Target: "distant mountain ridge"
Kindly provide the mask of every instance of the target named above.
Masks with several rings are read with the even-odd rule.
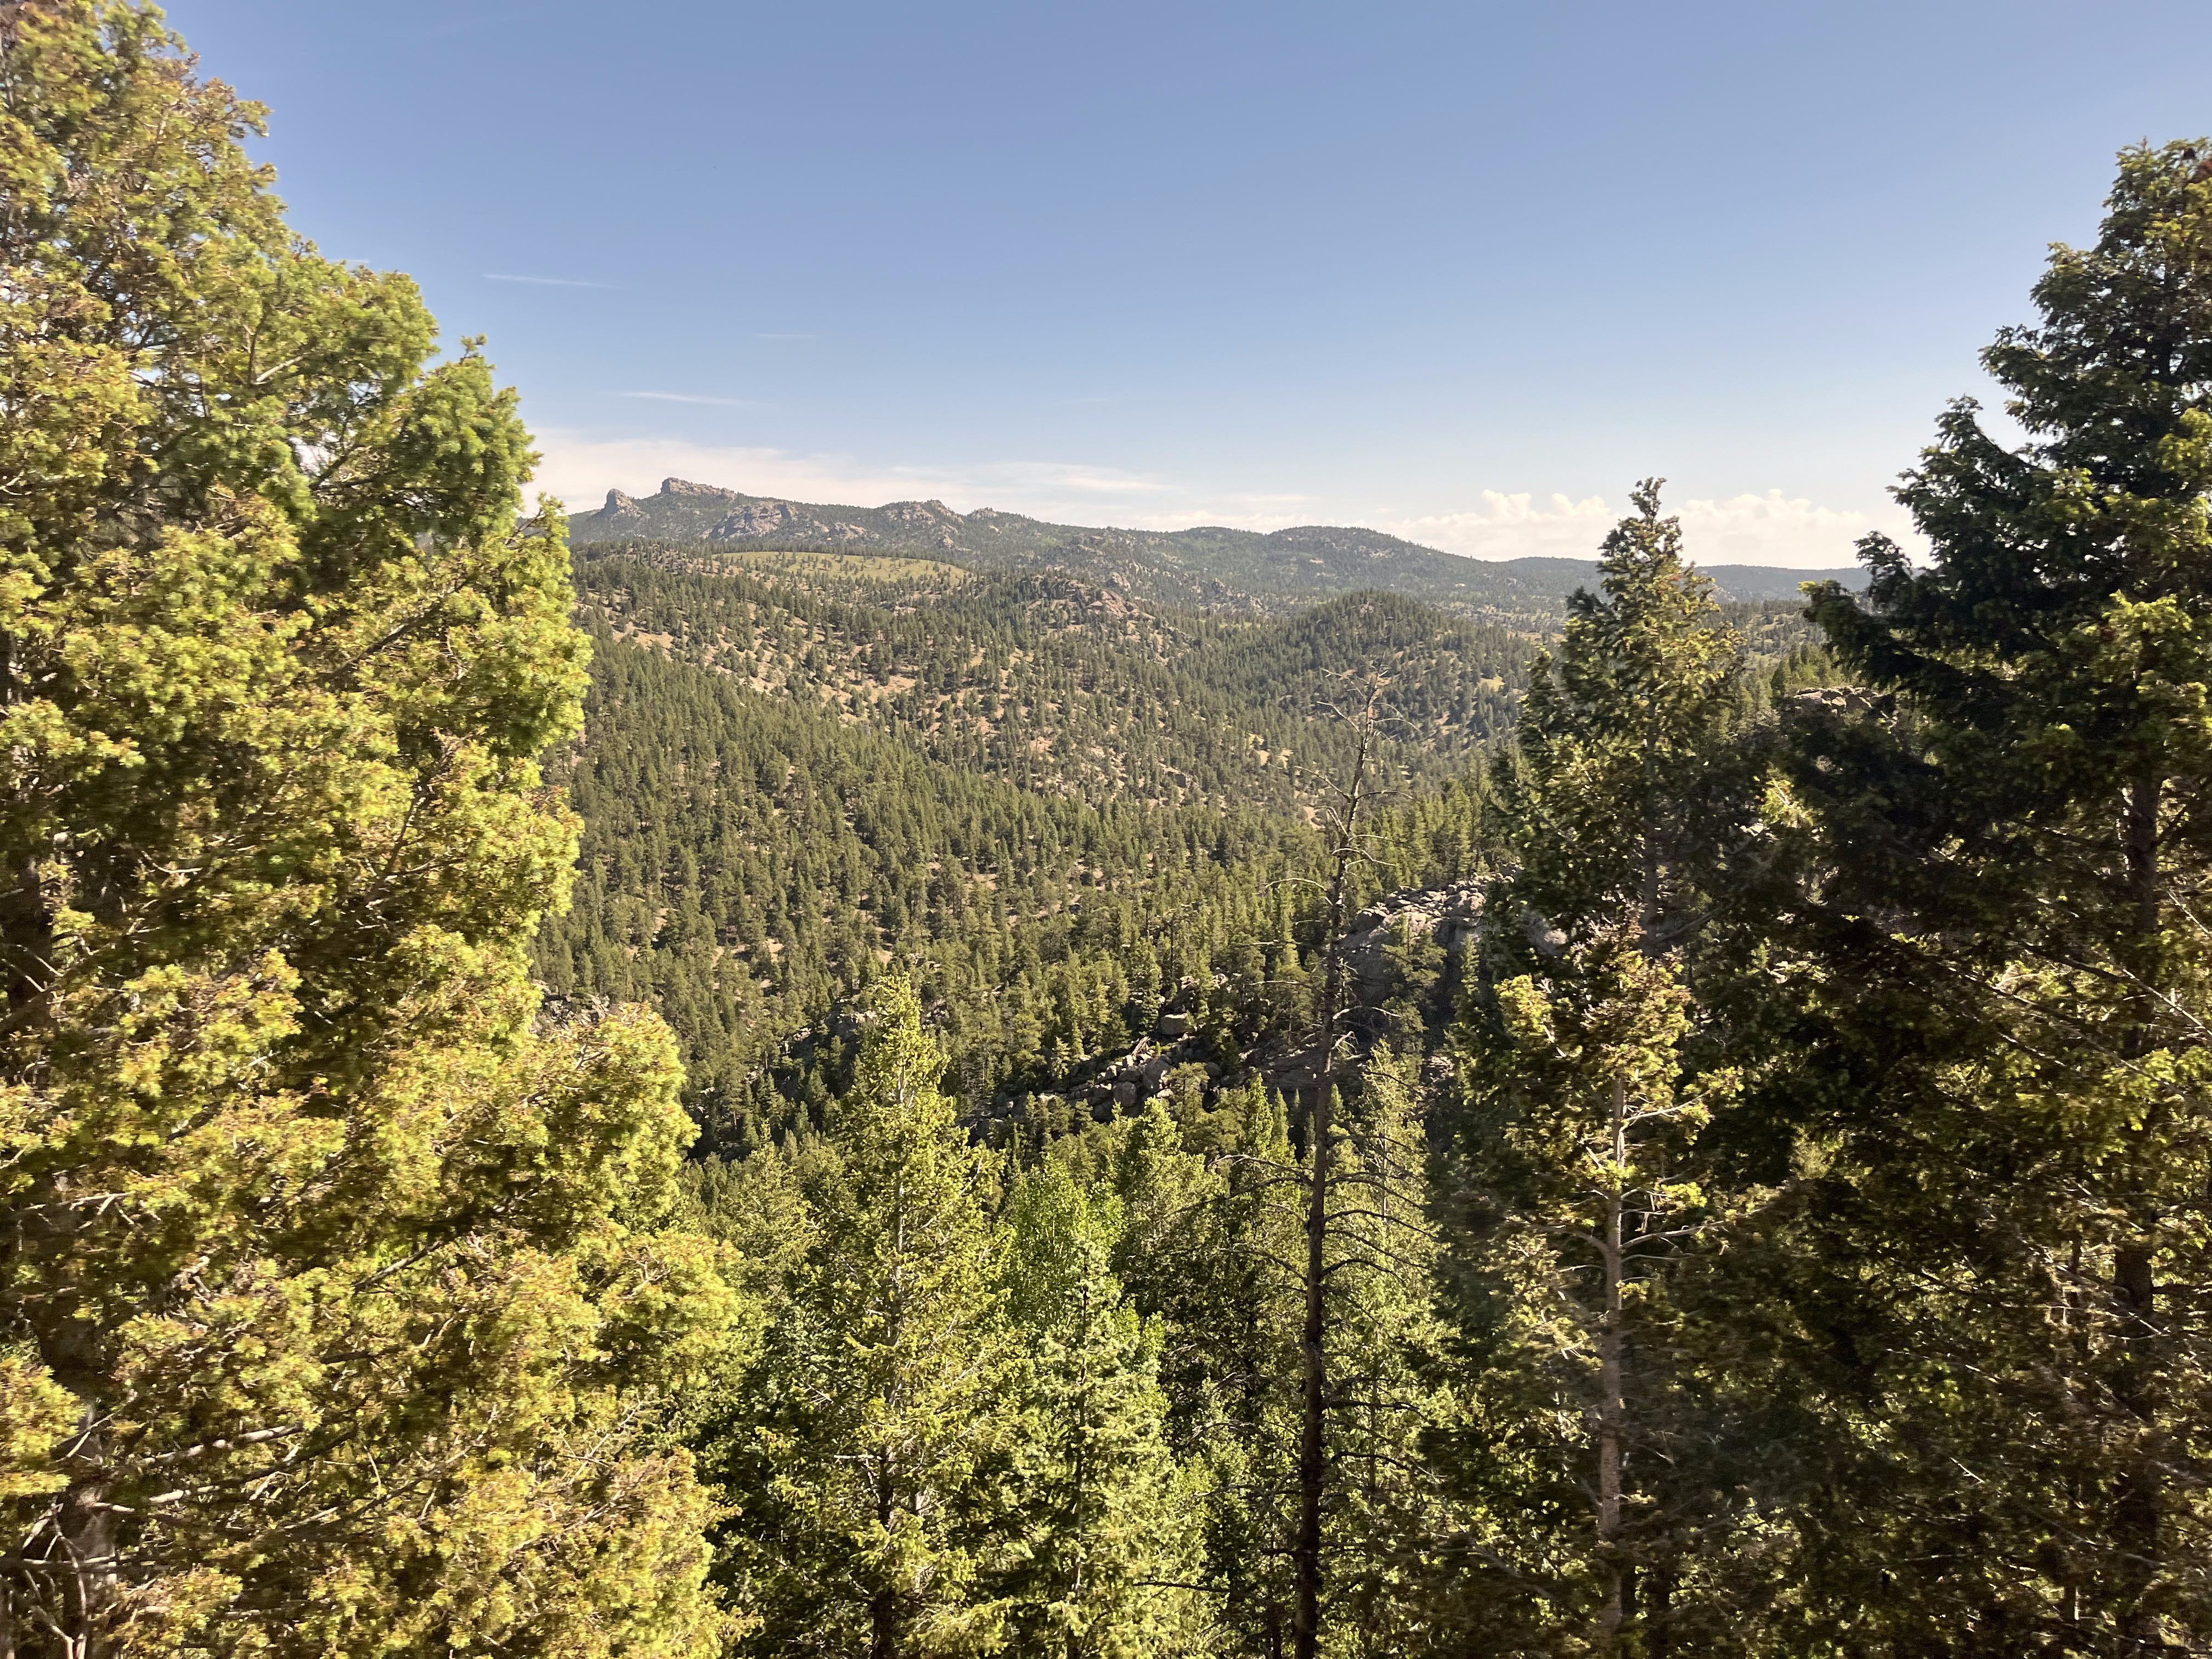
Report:
[[[927,555],[986,569],[1060,569],[1157,601],[1218,611],[1281,613],[1364,588],[1400,592],[1466,615],[1504,618],[1555,610],[1569,593],[1595,580],[1595,561],[1541,557],[1491,562],[1431,549],[1382,532],[1357,527],[1298,526],[1267,533],[1213,526],[1165,532],[1058,525],[985,507],[963,514],[935,500],[896,501],[875,508],[798,502],[669,477],[656,495],[640,499],[611,489],[602,507],[571,518],[572,542],[647,541]],[[1707,569],[1725,598],[1749,601],[1792,599],[1801,581],[1833,579],[1859,587],[1865,575],[1856,567],[1815,570],[1717,565]]]

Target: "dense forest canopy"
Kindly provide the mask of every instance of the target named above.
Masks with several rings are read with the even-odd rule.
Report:
[[[1126,537],[910,502],[864,514],[691,489],[604,507],[574,549],[479,341],[446,354],[410,282],[331,261],[295,237],[244,144],[260,120],[132,0],[0,0],[0,1654],[1046,1655],[2142,1658],[2212,1647],[2212,148],[2126,151],[2094,246],[2054,250],[2027,324],[1989,348],[2009,438],[1957,403],[1899,487],[1930,556],[1869,538],[1860,577],[1786,598],[1705,573],[1651,479],[1583,572],[1486,571],[1364,532]]]

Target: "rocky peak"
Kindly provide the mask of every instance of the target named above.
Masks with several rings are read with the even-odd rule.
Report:
[[[663,479],[660,487],[660,495],[673,496],[684,496],[735,501],[745,499],[740,492],[717,486],[705,485],[672,477]]]
[[[957,522],[960,517],[940,501],[932,499],[925,501],[903,501],[887,504],[878,510],[886,517],[898,522],[908,524],[935,525],[946,522]]]
[[[608,514],[635,514],[638,511],[635,500],[617,489],[611,489],[607,493],[602,511]]]

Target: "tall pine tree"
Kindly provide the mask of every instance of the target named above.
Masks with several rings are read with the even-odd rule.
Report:
[[[1693,931],[1702,910],[1692,869],[1718,834],[1708,799],[1742,656],[1741,641],[1723,620],[1709,581],[1686,563],[1679,519],[1660,516],[1659,479],[1632,491],[1637,513],[1618,523],[1601,547],[1599,590],[1574,594],[1558,655],[1539,658],[1516,735],[1512,763],[1499,772],[1500,807],[1493,824],[1515,866],[1504,896],[1536,935],[1556,930],[1579,940],[1610,928],[1623,912],[1636,915],[1649,949],[1674,945]]]
[[[2034,292],[2040,323],[2005,331],[1984,356],[2026,441],[2008,447],[1961,401],[1899,492],[1935,555],[1922,570],[1878,537],[1862,545],[1873,577],[1863,603],[1831,587],[1814,607],[1839,658],[1897,708],[1803,722],[1796,786],[1820,832],[1798,934],[1826,990],[1815,1023],[1805,1128],[1828,1141],[1830,1171],[1806,1240],[1840,1271],[1808,1273],[1806,1293],[1854,1335],[1837,1376],[1855,1401],[1835,1420],[1896,1419],[1846,1432],[1828,1510],[1868,1513],[1874,1527],[1827,1535],[1819,1553],[1834,1613],[1872,1652],[2061,1650],[2126,1656],[2190,1649],[2212,1638],[2206,1482],[2212,1412],[2212,1114],[2204,1024],[2212,1009],[2212,172],[2203,144],[2127,151],[2095,246],[2057,249]],[[1881,1579],[1901,1588],[1869,1609],[1863,1587]],[[1876,1304],[1847,1294],[1851,1280],[1882,1287]]]
[[[1124,1231],[1119,1200],[1109,1187],[1086,1190],[1057,1159],[1018,1182],[1003,1224],[1000,1267],[1010,1317],[1022,1350],[1018,1381],[1022,1415],[1009,1481],[1012,1501],[994,1582],[1007,1604],[1011,1640],[1016,1650],[1065,1659],[1171,1651],[1199,1615],[1187,1588],[1194,1558],[1195,1505],[1180,1477],[1165,1434],[1165,1398],[1156,1378],[1159,1330],[1129,1306],[1110,1260]]]
[[[1665,1639],[1690,1496],[1666,1489],[1686,1357],[1668,1285],[1672,1267],[1711,1219],[1698,1131],[1734,1081],[1726,1073],[1702,1076],[1686,1046],[1693,1024],[1682,965],[1705,917],[1715,852],[1732,817],[1723,754],[1742,653],[1703,579],[1683,561],[1680,521],[1659,515],[1658,481],[1647,481],[1604,545],[1600,592],[1577,595],[1557,659],[1540,662],[1499,794],[1496,830],[1513,864],[1490,891],[1486,974],[1460,1030],[1465,1089],[1454,1172],[1462,1223],[1462,1328],[1474,1420],[1456,1437],[1465,1497],[1490,1516],[1469,1544],[1492,1567],[1474,1620],[1494,1647],[1565,1639],[1611,1653]]]
[[[971,1147],[938,1082],[945,1064],[908,982],[891,979],[876,988],[852,1090],[836,1107],[823,1156],[807,1174],[807,1248],[791,1265],[756,1374],[729,1419],[713,1432],[736,1511],[724,1531],[728,1574],[757,1621],[748,1651],[902,1658],[920,1653],[988,1650],[1000,1641],[1008,1609],[982,1579],[1001,1504],[995,1485],[1013,1442],[1017,1378],[982,1200],[988,1154]]]

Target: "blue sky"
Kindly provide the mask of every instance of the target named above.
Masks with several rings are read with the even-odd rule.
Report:
[[[1924,441],[1944,398],[1982,388],[1973,355],[1999,325],[2021,319],[2047,243],[2089,238],[2120,145],[2212,131],[2212,5],[2154,0],[2081,3],[1625,4],[804,3],[179,0],[170,15],[213,73],[273,107],[267,144],[295,225],[332,254],[415,273],[451,337],[483,332],[540,439],[543,482],[577,507],[674,473],[758,493],[861,503],[925,495],[1092,524],[1366,524],[1481,556],[1589,552],[1638,477],[1665,474],[1701,558],[1832,565],[1867,527],[1896,526],[1885,487]]]

